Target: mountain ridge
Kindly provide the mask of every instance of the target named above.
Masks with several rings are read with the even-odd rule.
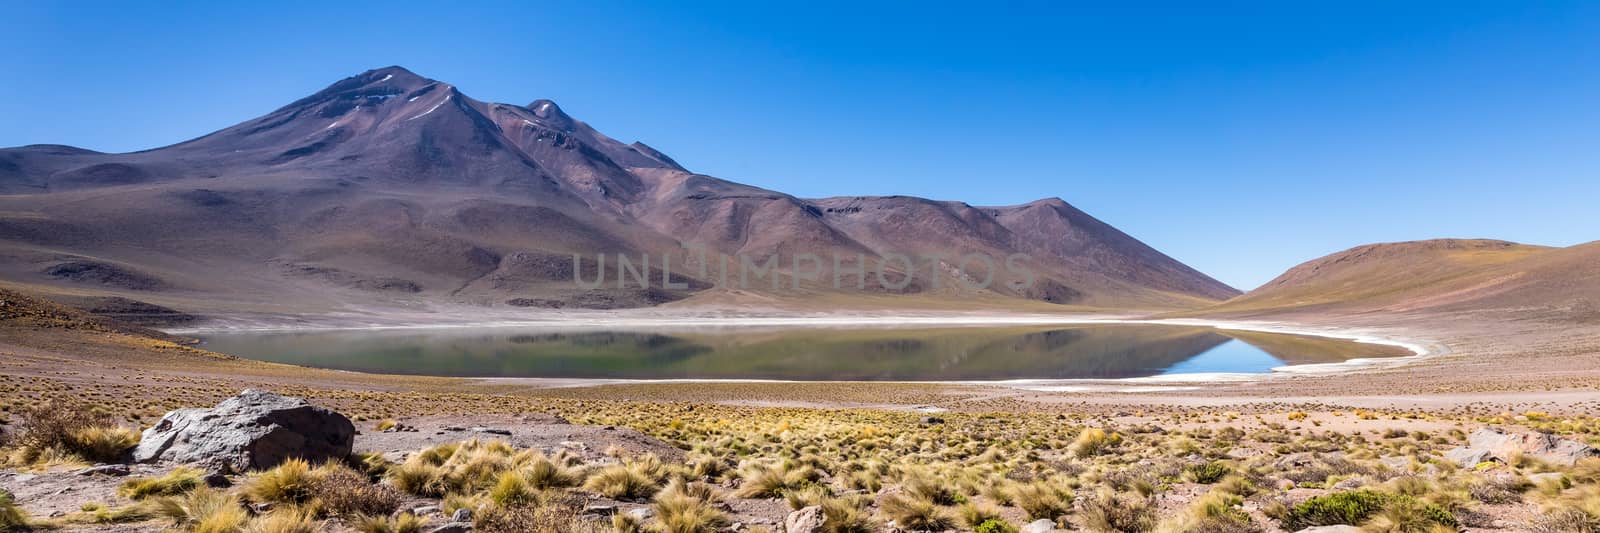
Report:
[[[895,278],[926,270],[903,287],[875,288],[868,292],[948,299],[995,296],[1099,308],[1196,308],[1239,293],[1054,197],[1012,206],[983,207],[904,196],[863,196],[808,199],[689,171],[673,158],[641,142],[617,142],[543,98],[523,106],[477,101],[451,85],[390,66],[350,76],[266,114],[183,142],[136,152],[108,154],[53,144],[0,149],[0,239],[13,249],[0,255],[0,276],[25,283],[190,300],[219,296],[235,307],[272,295],[286,300],[305,299],[336,308],[352,302],[411,306],[441,300],[478,304],[608,308],[654,305],[723,290],[687,274],[705,269],[684,250],[699,246],[713,253],[776,256],[781,270],[799,275],[798,258],[903,253],[929,256],[923,266],[880,263],[876,269]],[[574,264],[570,254],[673,257],[670,269],[689,286],[580,291],[571,281],[574,273],[594,273],[601,266],[587,258]],[[1029,256],[1034,283],[1023,289],[1019,273],[996,267],[983,289],[955,283],[974,281],[959,260],[978,254],[999,262],[1017,254]],[[824,284],[770,292],[795,299],[837,292]],[[834,273],[830,264],[816,274],[822,280]],[[665,264],[644,269],[654,279]]]

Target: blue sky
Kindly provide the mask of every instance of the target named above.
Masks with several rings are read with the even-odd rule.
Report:
[[[0,25],[0,146],[58,142],[106,151],[130,151],[177,142],[260,115],[361,70],[395,64],[456,85],[478,99],[522,104],[546,97],[615,138],[648,142],[696,171],[805,196],[904,194],[1004,206],[1056,195],[1188,264],[1245,290],[1302,261],[1368,242],[1482,236],[1554,246],[1600,240],[1600,6],[1592,2],[1428,2],[1016,3],[994,8],[965,3],[708,2],[686,7],[677,2],[367,3],[109,3],[7,1]]]

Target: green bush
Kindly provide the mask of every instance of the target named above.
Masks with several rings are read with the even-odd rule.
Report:
[[[1335,525],[1358,525],[1379,512],[1389,503],[1391,497],[1380,492],[1369,490],[1357,490],[1314,497],[1292,507],[1283,520],[1285,530],[1296,531],[1311,527]]]
[[[974,529],[974,533],[1015,533],[1017,530],[1005,522],[999,519],[988,519],[978,524]]]
[[[1459,523],[1449,511],[1439,506],[1421,501],[1407,495],[1395,495],[1364,489],[1312,498],[1293,507],[1283,519],[1285,529],[1293,531],[1311,527],[1333,525],[1361,525],[1380,514],[1381,530],[1410,530],[1430,523],[1455,528]]]
[[[1220,461],[1213,461],[1207,463],[1190,465],[1185,468],[1184,477],[1191,482],[1208,485],[1216,483],[1232,473],[1232,469],[1226,464]]]

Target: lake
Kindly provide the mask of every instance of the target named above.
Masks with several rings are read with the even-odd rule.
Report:
[[[1176,326],[1134,325],[1075,325],[1071,326],[967,326],[865,329],[740,327],[648,329],[521,327],[215,333],[203,336],[203,348],[245,358],[323,368],[382,373],[438,376],[647,379],[768,379],[826,381],[983,381],[987,380],[1124,378],[1193,373],[1264,373],[1281,366],[1411,355],[1400,348],[1313,337]]]

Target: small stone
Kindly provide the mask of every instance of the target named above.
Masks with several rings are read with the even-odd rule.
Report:
[[[454,512],[451,518],[451,522],[469,522],[472,520],[473,514],[472,510],[468,508],[460,508]]]
[[[1025,525],[1020,529],[1020,533],[1047,533],[1055,530],[1055,523],[1047,519],[1040,519]]]
[[[821,533],[825,520],[825,516],[820,506],[809,506],[788,514],[784,524],[784,532],[789,533]]]
[[[442,514],[442,509],[436,505],[424,505],[426,506],[421,506],[410,509],[411,514],[421,517]]]
[[[472,524],[468,522],[447,522],[432,527],[425,530],[426,533],[467,533],[473,530]]]
[[[1304,529],[1298,531],[1295,533],[1360,533],[1362,530],[1358,527],[1346,525],[1332,525],[1330,526],[1321,526]]]
[[[589,505],[583,509],[582,514],[587,515],[603,517],[609,517],[615,515],[617,511],[617,507],[613,505]]]
[[[470,429],[472,432],[492,434],[506,436],[511,436],[512,432],[510,430],[499,428],[478,427],[474,427]]]
[[[626,514],[635,519],[641,522],[646,522],[655,517],[653,510],[647,507],[641,507],[628,510]]]
[[[1352,477],[1339,481],[1332,486],[1332,489],[1344,491],[1356,489],[1366,485],[1365,480],[1359,477]]]
[[[117,476],[126,476],[130,474],[130,470],[127,465],[115,464],[107,464],[105,465],[99,465],[82,469],[74,472],[75,475],[84,476],[100,475]]]
[[[225,475],[219,472],[208,472],[202,479],[208,487],[215,488],[227,488],[232,486],[232,481]]]

